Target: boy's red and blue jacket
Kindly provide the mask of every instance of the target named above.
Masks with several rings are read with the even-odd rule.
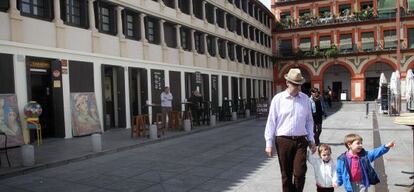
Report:
[[[358,154],[360,158],[359,157],[359,162],[360,168],[363,170],[361,171],[362,177],[362,184],[366,187],[368,188],[370,186],[367,174],[367,171],[368,167],[366,166],[372,166],[365,163],[361,160],[366,157],[368,158],[369,164],[389,151],[389,148],[385,147],[385,145],[381,145],[381,146],[370,151],[365,151],[364,149]],[[337,182],[338,186],[344,185],[346,191],[348,192],[352,192],[352,187],[351,183],[350,174],[347,167],[345,163],[348,163],[348,167],[350,167],[351,159],[350,159],[346,156],[346,152],[345,152],[338,157],[337,162]]]

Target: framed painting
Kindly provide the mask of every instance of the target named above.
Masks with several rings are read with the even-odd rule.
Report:
[[[22,131],[21,122],[19,116],[18,108],[17,103],[17,99],[16,95],[12,94],[0,94],[0,131],[7,135],[7,147],[19,146],[24,144],[24,141]],[[0,148],[4,148],[5,137],[0,136]]]
[[[101,132],[101,127],[97,109],[97,105],[95,95],[96,93],[90,92],[82,93],[71,93],[71,106],[72,124],[73,136],[79,136],[88,135],[93,133],[97,133]]]

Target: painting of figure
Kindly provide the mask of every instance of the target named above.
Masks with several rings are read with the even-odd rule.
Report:
[[[97,109],[96,100],[94,93],[71,93],[71,105],[73,136],[81,136],[101,132],[101,128]]]
[[[10,94],[0,94],[0,132],[7,134],[7,147],[18,146],[24,144],[23,136],[22,131],[20,119],[18,113],[17,99],[16,95]],[[0,136],[0,148],[4,148],[5,137]]]

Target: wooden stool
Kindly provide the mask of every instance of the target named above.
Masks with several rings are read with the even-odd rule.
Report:
[[[39,118],[28,118],[26,119],[27,121],[27,128],[30,129],[36,129],[36,135],[37,145],[43,144],[42,143],[42,134],[41,125],[39,121]]]
[[[0,136],[3,136],[5,139],[4,144],[4,148],[0,149],[0,153],[5,153],[7,159],[8,165],[10,168],[11,166],[8,155],[7,140],[7,135],[3,132],[0,131]],[[0,168],[1,166],[1,156],[0,158]]]
[[[171,125],[173,129],[180,129],[182,125],[181,122],[182,120],[180,112],[176,111],[172,111],[171,114]]]
[[[148,121],[148,116],[146,115],[138,115],[133,117],[133,125],[131,129],[131,138],[139,137],[141,136],[145,137],[146,135],[146,131],[147,129],[146,124]]]
[[[158,133],[162,133],[163,136],[165,133],[165,128],[163,120],[163,114],[161,113],[157,113],[156,115],[156,119],[155,123],[157,127]]]

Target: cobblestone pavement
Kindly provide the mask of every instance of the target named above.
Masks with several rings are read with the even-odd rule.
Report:
[[[219,128],[175,138],[130,149],[91,158],[10,178],[0,180],[0,191],[124,191],[220,191],[255,191],[259,192],[272,191],[281,191],[281,179],[277,157],[269,158],[265,157],[263,133],[265,122],[265,118],[258,120],[251,120],[229,125]],[[383,143],[393,140],[397,141],[397,146],[383,157],[384,173],[382,177],[385,187],[378,191],[409,191],[409,188],[397,186],[411,183],[413,181],[400,171],[412,171],[412,133],[409,127],[393,124],[393,118],[372,112],[366,117],[364,104],[345,103],[347,104],[337,104],[330,112],[330,116],[324,121],[321,141],[332,145],[333,153],[335,157],[346,150],[342,143],[344,135],[352,132],[360,134],[364,139],[364,147],[368,149],[373,148],[375,135]],[[304,191],[315,191],[315,182],[313,178],[313,169],[308,165],[306,185]],[[378,128],[373,130],[373,122],[375,116],[378,122]],[[336,191],[344,191],[342,187]],[[373,134],[376,130],[380,134]],[[369,190],[374,192],[374,187]]]

